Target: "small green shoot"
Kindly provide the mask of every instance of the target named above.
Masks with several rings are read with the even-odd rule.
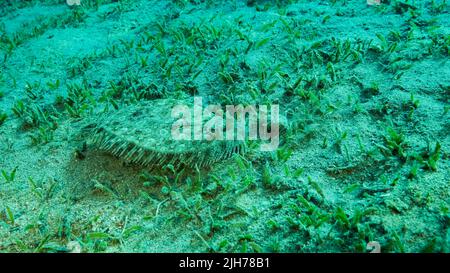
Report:
[[[10,224],[14,226],[15,224],[15,218],[13,213],[10,208],[11,207],[6,206],[6,215]]]

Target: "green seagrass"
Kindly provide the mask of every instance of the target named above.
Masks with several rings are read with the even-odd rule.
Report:
[[[101,118],[93,131],[92,140],[97,147],[129,162],[150,166],[171,164],[177,167],[182,165],[204,167],[225,159],[236,153],[242,152],[244,147],[243,142],[237,141],[214,140],[210,141],[204,140],[200,141],[194,140],[174,140],[171,134],[172,125],[177,119],[171,116],[173,107],[180,104],[193,105],[189,102],[172,99],[157,99],[159,100],[143,101],[120,109]]]

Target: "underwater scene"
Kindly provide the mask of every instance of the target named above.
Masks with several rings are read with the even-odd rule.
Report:
[[[151,253],[385,253],[450,252],[450,2],[444,0],[67,0],[3,0],[0,4],[0,252]]]

